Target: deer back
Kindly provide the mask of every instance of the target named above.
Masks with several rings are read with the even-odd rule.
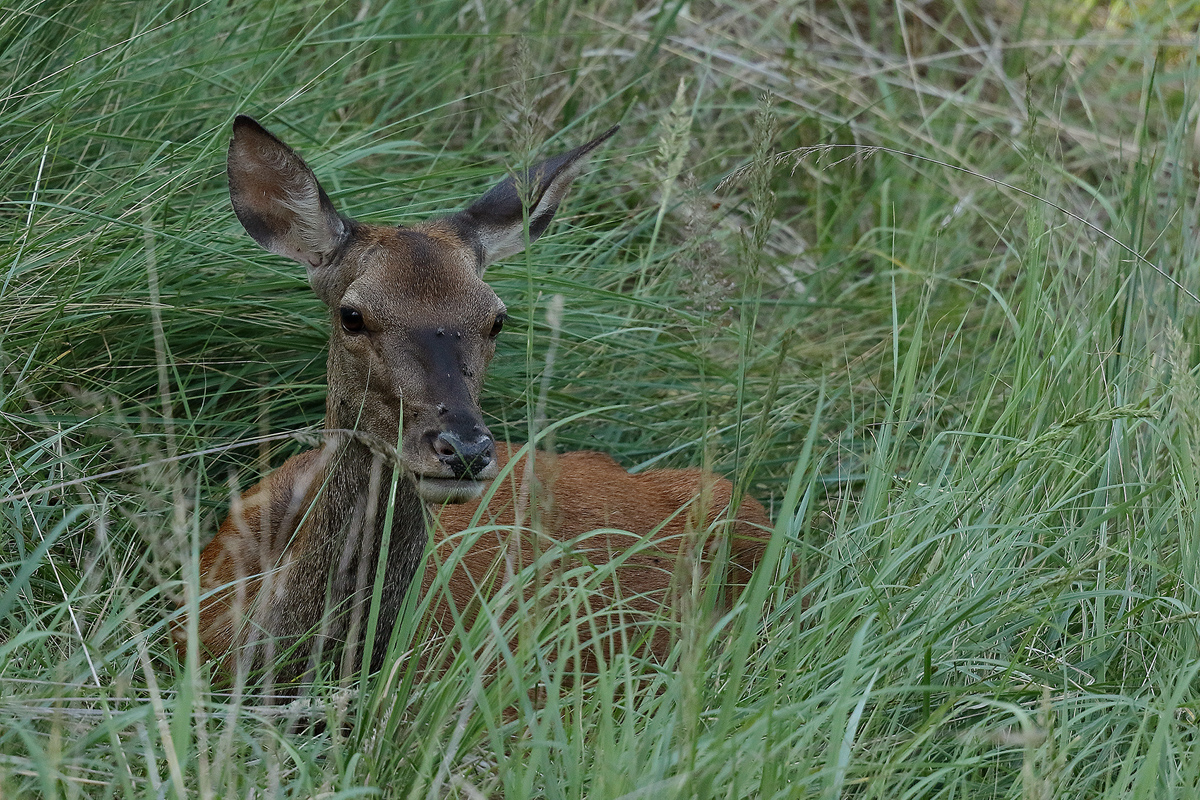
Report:
[[[517,449],[500,443],[497,448],[502,474],[481,512],[482,499],[441,507],[434,515],[433,554],[423,573],[422,591],[432,588],[440,564],[453,558],[456,562],[432,608],[434,634],[448,635],[458,618],[466,629],[473,624],[482,603],[499,592],[506,582],[536,562],[541,568],[533,571],[539,583],[560,583],[565,573],[585,567],[580,576],[587,584],[581,609],[580,641],[584,643],[584,665],[593,663],[590,653],[611,654],[649,634],[648,647],[660,661],[667,657],[672,637],[663,619],[669,619],[678,593],[688,589],[687,564],[711,563],[719,548],[728,543],[727,573],[720,579],[734,599],[746,584],[769,539],[771,524],[763,507],[746,496],[730,518],[733,487],[728,480],[701,469],[661,469],[631,475],[606,454],[590,451],[535,454],[532,475],[524,455],[506,470]],[[494,609],[503,625],[524,601],[526,607],[540,587],[527,583],[517,592],[511,592],[509,605]],[[602,577],[589,581],[592,572]]]

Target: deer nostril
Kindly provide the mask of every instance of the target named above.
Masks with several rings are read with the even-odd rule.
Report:
[[[436,454],[442,458],[453,458],[457,455],[457,450],[453,441],[443,434],[435,438],[433,444],[433,448]]]

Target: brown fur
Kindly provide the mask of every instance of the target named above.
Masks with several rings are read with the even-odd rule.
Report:
[[[201,554],[199,568],[202,595],[213,593],[201,606],[199,618],[199,636],[206,656],[224,658],[234,645],[239,628],[262,587],[265,576],[279,566],[289,540],[302,516],[309,508],[319,483],[320,450],[311,450],[295,456],[235,500],[230,514]],[[180,630],[176,629],[176,641],[182,657],[187,643]]]
[[[558,551],[557,568],[563,570],[586,563],[598,569],[617,556],[624,558],[615,578],[602,581],[596,611],[613,598],[618,587],[629,611],[655,621],[670,611],[671,587],[679,582],[678,560],[703,540],[710,555],[722,538],[730,539],[728,584],[736,596],[761,558],[771,523],[760,503],[745,496],[731,525],[726,521],[733,488],[729,481],[698,469],[652,470],[632,476],[604,453],[584,451],[555,455],[539,451],[535,457],[536,486],[526,487],[526,457],[504,472],[516,449],[499,443],[497,453],[502,474],[476,526],[499,526],[480,535],[447,580],[450,598],[440,597],[433,609],[433,624],[442,634],[451,630],[456,611],[468,627],[477,615],[478,599],[490,597],[504,578],[509,533],[520,505],[528,534],[530,517],[536,513],[542,537],[520,537],[511,544],[515,573],[532,564],[537,552]],[[272,591],[286,582],[286,567],[281,563],[289,541],[321,485],[322,450],[299,454],[243,494],[201,556],[202,593],[213,595],[202,605],[199,628],[205,656],[225,658],[238,639],[236,634],[265,584]],[[463,541],[482,500],[439,507],[433,519],[433,554],[423,572],[422,593],[430,591],[437,569]],[[657,630],[650,647],[660,660],[666,657],[671,640],[665,628]],[[323,593],[323,587],[298,587],[310,593]],[[601,636],[620,635],[616,630],[600,630]],[[182,656],[186,644],[181,635],[177,643]],[[609,641],[604,647],[609,653],[619,644]],[[626,629],[623,634],[634,639],[638,631]]]
[[[447,592],[438,597],[432,608],[434,630],[444,635],[452,629],[457,614],[468,628],[478,614],[478,599],[491,597],[504,581],[509,569],[514,574],[531,565],[540,554],[553,553],[550,568],[560,573],[585,564],[599,570],[615,558],[622,558],[615,577],[600,581],[586,611],[599,612],[620,594],[620,621],[615,608],[599,631],[601,651],[610,654],[619,649],[621,636],[633,641],[642,633],[637,626],[621,625],[631,616],[658,624],[649,647],[661,662],[670,648],[670,635],[660,623],[671,613],[672,589],[681,590],[680,560],[702,543],[705,552],[696,556],[707,561],[724,539],[729,541],[728,585],[735,597],[745,585],[761,557],[772,526],[764,509],[754,498],[744,497],[731,523],[727,520],[734,486],[726,479],[698,469],[656,469],[632,475],[602,452],[582,451],[556,455],[538,451],[535,457],[535,486],[528,485],[525,456],[508,473],[502,472],[518,448],[500,444],[497,448],[502,474],[484,512],[478,513],[483,499],[441,507],[434,516],[432,558],[426,563],[421,592],[429,592],[439,568],[463,542],[462,532],[475,525],[485,529],[461,557],[447,581]],[[511,536],[519,508],[524,522],[521,536]],[[579,632],[587,655],[590,629],[585,623]],[[501,610],[501,623],[513,613],[512,606]],[[522,593],[527,602],[535,588],[526,585]]]

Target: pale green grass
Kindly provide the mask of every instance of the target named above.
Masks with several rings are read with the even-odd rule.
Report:
[[[1196,130],[1198,4],[1160,1],[1126,5],[927,3],[442,3],[16,3],[0,12],[0,453],[0,797],[843,797],[916,798],[1191,797],[1200,787],[1200,516]],[[295,266],[257,250],[228,208],[223,153],[235,113],[254,114],[305,154],[341,209],[362,219],[403,222],[459,207],[511,165],[575,144],[616,121],[623,125],[533,250],[488,273],[514,316],[486,385],[486,413],[514,442],[528,439],[542,386],[556,447],[606,449],[628,466],[710,464],[768,505],[778,525],[765,563],[734,613],[716,619],[698,591],[680,601],[678,647],[666,666],[623,655],[592,677],[568,674],[579,594],[602,575],[576,576],[563,603],[536,605],[506,632],[488,615],[449,643],[450,667],[431,675],[406,650],[431,650],[418,597],[393,640],[395,669],[354,686],[318,686],[304,708],[270,706],[237,690],[211,691],[203,668],[179,664],[165,631],[236,483],[243,486],[302,447],[323,416],[325,315]],[[552,295],[565,297],[557,356],[544,382]]]

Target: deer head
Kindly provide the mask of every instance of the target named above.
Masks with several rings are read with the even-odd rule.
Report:
[[[505,320],[505,306],[481,277],[491,263],[524,250],[526,207],[530,242],[541,236],[589,154],[617,130],[616,126],[587,144],[539,164],[520,177],[509,176],[461,212],[408,227],[359,223],[338,213],[312,171],[294,151],[249,117],[237,116],[228,153],[228,174],[232,206],[245,229],[263,248],[305,264],[310,285],[328,308],[332,323],[328,362],[327,428],[352,428],[400,445],[402,464],[426,502],[461,502],[477,496],[497,471],[494,440],[482,418],[479,399],[483,379]]]

